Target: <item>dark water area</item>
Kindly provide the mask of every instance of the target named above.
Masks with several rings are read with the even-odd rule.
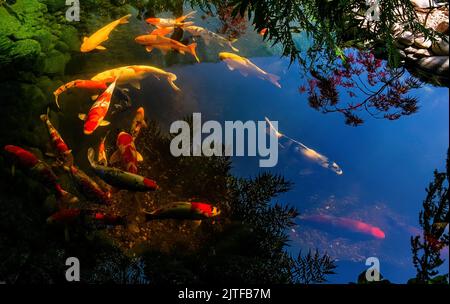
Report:
[[[238,54],[249,59],[260,68],[280,77],[281,90],[268,82],[252,76],[245,77],[237,71],[230,71],[217,55],[221,51],[231,51],[227,46],[223,47],[213,43],[207,47],[199,38],[197,52],[202,62],[197,64],[192,56],[173,52],[163,56],[157,49],[149,53],[131,39],[149,28],[144,22],[133,17],[128,25],[119,27],[105,45],[108,51],[88,53],[73,53],[62,77],[51,84],[53,89],[65,82],[77,79],[89,79],[99,72],[116,67],[135,64],[156,66],[177,75],[176,83],[182,92],[175,92],[164,79],[158,80],[151,76],[141,81],[141,90],[126,85],[133,106],[125,111],[111,115],[112,105],[106,118],[112,125],[98,128],[92,136],[83,135],[83,122],[77,118],[78,113],[87,113],[92,103],[89,93],[75,90],[60,95],[61,110],[57,110],[52,100],[40,107],[43,112],[50,105],[52,121],[72,150],[77,165],[92,175],[86,155],[89,147],[97,147],[100,140],[108,131],[108,155],[115,150],[115,137],[120,130],[128,129],[138,107],[144,107],[147,119],[156,123],[167,133],[172,122],[189,117],[195,112],[201,113],[203,121],[214,120],[224,125],[225,121],[264,121],[265,117],[278,122],[279,131],[315,150],[337,163],[344,172],[340,175],[301,155],[280,147],[277,166],[270,168],[259,168],[259,157],[232,157],[232,174],[239,177],[252,177],[266,171],[283,176],[294,184],[291,190],[273,199],[274,203],[279,202],[293,206],[303,215],[323,214],[357,220],[379,228],[385,233],[385,238],[377,239],[367,234],[331,227],[326,223],[311,225],[303,222],[300,217],[295,219],[295,226],[287,232],[290,238],[287,252],[295,256],[298,252],[318,249],[329,254],[337,263],[336,274],[329,277],[329,283],[347,283],[355,280],[366,267],[365,262],[368,257],[377,257],[380,261],[383,276],[396,283],[404,283],[415,274],[411,258],[410,237],[419,232],[418,215],[426,194],[425,188],[433,178],[433,170],[445,168],[445,157],[449,144],[449,88],[426,85],[411,92],[419,101],[419,112],[395,121],[367,118],[362,126],[354,127],[345,124],[342,116],[338,113],[323,114],[308,105],[307,95],[299,92],[299,87],[306,83],[304,71],[298,62],[291,64],[288,58],[280,57],[280,45],[272,46],[249,26],[233,45],[241,50]],[[210,17],[204,19],[196,17],[192,21],[215,32],[221,23],[216,18]],[[41,140],[45,130],[43,124],[34,138],[24,145],[40,142],[40,149],[48,145]],[[99,27],[103,22],[90,17],[87,27],[91,30]],[[38,113],[29,116],[32,125],[41,124]],[[305,45],[310,43],[300,34],[297,43]],[[442,269],[448,269],[448,248]]]

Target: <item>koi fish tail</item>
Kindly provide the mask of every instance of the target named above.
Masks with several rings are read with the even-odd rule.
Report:
[[[49,110],[51,109],[47,108],[47,110],[46,114],[44,114],[40,115],[40,119],[44,122],[47,123],[47,122],[49,118]]]
[[[197,12],[195,11],[193,11],[189,13],[176,19],[176,23],[179,23],[184,21],[185,19],[190,18]]]
[[[269,81],[273,84],[279,88],[281,88],[281,86],[279,82],[278,82],[280,78],[279,76],[272,74],[268,73],[266,76]]]
[[[232,44],[232,42],[229,42],[229,47],[235,52],[239,52],[239,49],[235,48]]]
[[[67,191],[66,191],[58,184],[55,185],[57,197],[60,201],[69,203],[73,204],[78,202],[79,200],[76,196]]]
[[[171,87],[176,91],[181,91],[180,88],[177,87],[174,82],[177,78],[177,76],[176,75],[172,73],[168,73],[168,77],[167,79]]]
[[[197,62],[201,62],[200,61],[196,53],[196,51],[197,43],[193,43],[187,46],[189,50],[189,51],[195,58]]]
[[[125,24],[129,23],[129,20],[128,19],[133,15],[129,14],[125,16],[121,18],[120,18],[119,22],[120,20],[119,24]]]

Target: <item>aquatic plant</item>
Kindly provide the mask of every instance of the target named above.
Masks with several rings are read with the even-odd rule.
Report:
[[[434,171],[434,179],[426,189],[427,195],[423,203],[423,209],[419,215],[419,223],[423,231],[422,235],[411,236],[411,245],[413,256],[413,263],[417,273],[415,278],[410,280],[409,283],[419,283],[423,284],[436,283],[449,283],[449,274],[440,274],[438,269],[444,262],[441,258],[441,252],[445,247],[449,248],[449,237],[448,228],[450,216],[449,213],[449,201],[448,190],[450,171],[450,154],[447,152],[446,169],[444,172]]]
[[[314,253],[309,249],[307,256],[302,256],[301,251],[297,257],[294,261],[293,267],[293,274],[294,282],[298,284],[313,284],[322,283],[327,281],[327,276],[335,274],[334,270],[336,266],[333,260],[327,254],[321,255],[317,249]]]

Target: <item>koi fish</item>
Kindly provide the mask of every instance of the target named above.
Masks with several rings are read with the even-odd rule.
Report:
[[[222,52],[219,55],[220,60],[225,61],[229,69],[229,70],[233,71],[235,69],[239,70],[242,75],[246,77],[249,75],[253,75],[263,80],[267,80],[279,88],[282,86],[277,82],[280,78],[279,76],[268,73],[261,69],[253,63],[248,59],[237,55],[232,53]]]
[[[106,167],[95,163],[94,158],[94,149],[90,148],[88,150],[88,159],[93,170],[97,175],[107,183],[116,188],[134,191],[155,191],[158,187],[155,181],[142,176],[111,167]]]
[[[144,45],[147,51],[147,52],[151,52],[154,48],[158,48],[163,54],[167,54],[167,52],[171,50],[175,50],[184,55],[185,52],[189,53],[194,56],[198,63],[200,61],[196,53],[196,48],[197,44],[193,43],[189,45],[185,45],[178,41],[167,37],[156,35],[148,34],[150,35],[142,35],[135,38],[135,41],[139,44]]]
[[[140,85],[139,81],[143,79],[148,75],[152,75],[159,80],[161,77],[165,77],[173,89],[177,91],[181,90],[173,83],[178,77],[174,74],[152,66],[135,65],[133,66],[126,66],[113,69],[102,72],[98,74],[91,78],[91,80],[98,81],[105,81],[112,78],[118,78],[117,82],[118,85],[130,83],[133,86],[138,89],[140,89]]]
[[[70,172],[71,175],[81,192],[90,200],[96,203],[106,205],[110,205],[111,203],[110,196],[105,192],[102,189],[97,183],[84,172],[80,169],[73,165],[68,168],[66,167],[65,169]]]
[[[98,153],[97,162],[102,165],[105,166],[109,165],[108,164],[106,152],[105,142],[108,134],[109,134],[109,130],[106,135],[101,139],[98,149]]]
[[[361,233],[365,235],[368,235],[377,239],[385,239],[385,233],[378,227],[376,227],[358,220],[350,219],[350,218],[330,216],[331,215],[317,214],[319,215],[300,216],[299,218],[304,222],[315,224],[325,225],[331,227],[332,229],[341,228],[352,232]]]
[[[155,26],[159,28],[172,27],[177,27],[189,24],[193,24],[193,22],[184,22],[184,19],[185,20],[192,17],[196,12],[197,11],[193,11],[191,12],[178,18],[150,18],[146,19],[146,22]]]
[[[134,138],[129,134],[125,132],[120,132],[117,137],[116,144],[118,149],[113,154],[110,159],[110,162],[113,164],[119,162],[121,162],[126,171],[137,175],[138,168],[137,170],[137,161],[143,161],[143,157],[136,149],[134,142]]]
[[[104,42],[109,39],[109,34],[120,24],[125,24],[129,22],[128,20],[131,16],[131,13],[121,18],[110,23],[99,30],[89,37],[84,37],[83,42],[80,49],[81,52],[89,52],[95,49],[100,50],[106,50],[106,48],[100,45]]]
[[[133,138],[136,139],[140,132],[141,128],[147,128],[148,126],[145,120],[144,114],[145,115],[143,107],[139,107],[136,112],[136,114],[132,122],[130,131]]]
[[[76,88],[92,90],[99,90],[103,91],[107,89],[107,83],[104,81],[81,80],[80,80],[75,80],[61,86],[54,91],[55,101],[59,109],[60,107],[58,100],[59,95],[66,91],[67,90],[72,88]]]
[[[338,175],[343,175],[343,170],[334,162],[329,161],[328,157],[327,157],[312,149],[308,147],[302,143],[291,138],[281,133],[277,130],[275,128],[269,119],[265,117],[266,122],[268,123],[269,127],[273,134],[279,138],[283,138],[285,142],[279,144],[284,148],[291,148],[297,153],[301,154],[307,158],[317,163],[321,166],[325,168],[330,169]]]
[[[170,219],[193,220],[202,220],[212,218],[218,216],[221,212],[218,208],[209,204],[201,202],[174,202],[163,207],[155,210],[151,212],[145,212],[146,221],[156,220],[161,219]]]
[[[67,145],[64,141],[59,133],[49,120],[49,107],[47,110],[47,114],[41,114],[40,118],[46,125],[53,145],[58,154],[66,163],[67,164],[71,164],[73,161],[73,157],[70,150]]]
[[[75,208],[66,208],[52,214],[52,215],[46,219],[48,224],[73,224],[76,220],[85,218],[105,225],[111,226],[122,225],[126,225],[126,218],[119,216],[91,210]]]
[[[39,181],[47,187],[54,190],[58,199],[62,199],[66,200],[71,203],[74,203],[78,201],[78,198],[63,189],[59,183],[58,178],[49,165],[35,156],[34,154],[29,151],[17,146],[11,145],[5,145],[4,150],[10,154],[14,159],[15,164],[17,164],[23,169],[29,172],[31,176]]]
[[[211,40],[213,40],[223,47],[225,46],[225,44],[229,46],[234,52],[239,52],[239,50],[232,45],[232,42],[235,42],[236,40],[231,41],[217,34],[202,27],[198,26],[185,26],[187,27],[183,27],[183,29],[189,32],[192,36],[201,37],[204,41],[206,45],[209,45]]]
[[[173,32],[175,28],[173,27],[161,27],[156,29],[151,32],[150,31],[150,35],[166,36],[167,35]]]
[[[102,95],[100,95],[90,109],[87,115],[79,113],[78,117],[82,120],[85,121],[84,126],[84,134],[89,135],[93,133],[99,126],[106,126],[111,123],[105,120],[104,120],[109,108],[111,99],[114,91],[117,80],[117,79],[112,83],[109,86]]]

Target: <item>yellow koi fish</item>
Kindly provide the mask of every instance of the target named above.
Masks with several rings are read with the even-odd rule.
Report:
[[[150,52],[155,48],[158,48],[163,54],[167,54],[167,52],[171,50],[175,50],[182,54],[189,53],[194,56],[198,63],[200,61],[196,53],[196,48],[197,44],[193,43],[187,46],[182,43],[170,38],[158,35],[148,34],[150,35],[142,35],[135,38],[135,40],[137,43],[145,46],[147,51]]]
[[[146,128],[147,126],[147,124],[145,120],[145,112],[143,107],[139,107],[133,120],[132,123],[130,132],[133,138],[137,138],[137,137],[140,132],[141,128]]]
[[[102,72],[98,74],[91,78],[91,80],[98,81],[105,81],[119,77],[116,84],[120,85],[129,83],[136,88],[140,89],[140,81],[149,75],[152,75],[159,80],[161,77],[165,77],[169,83],[172,88],[177,91],[181,90],[173,83],[178,77],[174,74],[152,66],[136,65],[132,66],[127,66],[116,68]]]
[[[219,53],[219,58],[227,64],[228,68],[232,71],[236,69],[244,76],[252,75],[256,76],[261,79],[270,81],[273,84],[279,88],[282,86],[277,82],[280,78],[279,76],[268,73],[257,66],[248,59],[232,53],[224,52]]]
[[[83,42],[80,49],[81,52],[89,52],[95,49],[100,50],[106,50],[106,48],[100,45],[104,42],[109,39],[109,34],[120,24],[124,24],[128,23],[128,19],[132,16],[130,14],[110,23],[99,30],[89,37],[84,37]]]

